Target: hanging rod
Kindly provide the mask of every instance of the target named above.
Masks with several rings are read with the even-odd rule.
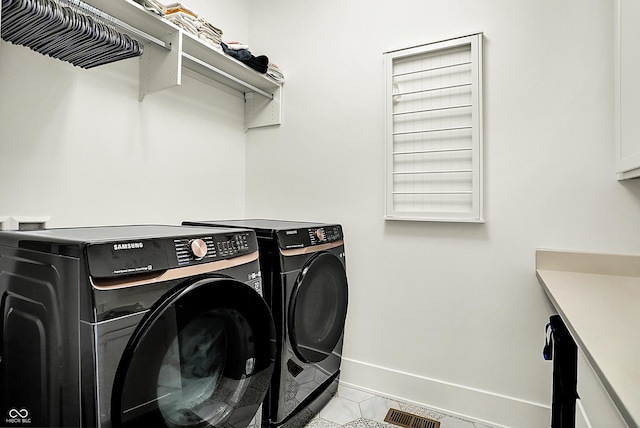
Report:
[[[459,173],[469,173],[474,171],[471,169],[455,169],[453,170],[441,170],[419,171],[408,171],[398,172],[396,171],[391,174],[395,175],[415,175],[432,174],[436,174]]]
[[[248,89],[249,89],[262,95],[271,100],[274,100],[274,95],[262,90],[227,73],[203,61],[188,54],[183,52],[182,56],[187,59],[198,64],[199,65],[208,69],[241,85]]]
[[[473,148],[450,148],[446,149],[436,149],[426,150],[404,151],[396,151],[391,154],[393,155],[399,155],[422,154],[440,153],[451,152],[456,152],[471,151]]]
[[[436,67],[417,70],[413,71],[394,74],[391,76],[396,77],[403,76],[420,73],[444,69],[451,68],[459,66],[472,64],[471,61],[466,61],[468,62],[463,62],[451,64],[443,66]]]
[[[408,114],[425,113],[430,112],[434,112],[438,111],[456,109],[472,107],[472,104],[460,104],[462,105],[457,105],[442,107],[437,108],[423,109],[408,111],[399,112],[393,113],[393,116],[403,115]]]
[[[157,38],[142,31],[114,18],[117,22],[114,23],[122,29],[136,35],[137,36],[170,51],[171,51],[172,47],[171,42],[165,42]]]
[[[410,131],[393,132],[392,135],[405,135],[422,133],[439,132],[455,130],[470,129],[472,129],[472,126],[467,126],[454,127],[438,128],[424,130]]]
[[[172,49],[171,43],[165,42],[151,35],[131,26],[115,17],[81,0],[54,0],[62,6],[65,6],[73,8],[80,8],[88,12],[93,15],[106,20],[111,24],[120,28],[150,42],[168,50]]]
[[[441,90],[458,88],[463,87],[470,86],[473,84],[470,82],[462,84],[446,86],[424,89],[420,90],[403,92],[394,93],[391,95],[396,96],[400,96],[405,95],[422,93],[436,91]]]

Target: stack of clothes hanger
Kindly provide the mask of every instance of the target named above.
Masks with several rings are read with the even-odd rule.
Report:
[[[28,47],[36,52],[71,63],[75,66],[87,69],[133,57],[142,56],[144,46],[136,40],[115,30],[116,19],[79,0],[2,0],[2,24],[0,31],[1,38],[11,43]]]

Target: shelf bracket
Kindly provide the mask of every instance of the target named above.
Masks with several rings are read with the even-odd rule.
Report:
[[[253,92],[249,92],[245,93],[245,105],[244,109],[245,123],[245,130],[249,129],[277,125],[282,124],[282,86],[274,89],[273,99],[258,96]]]
[[[182,49],[182,35],[180,31],[176,31],[168,36],[168,40],[167,44],[176,48],[167,51],[162,45],[149,44],[145,46],[144,52],[140,60],[139,75],[139,101],[142,101],[146,95],[172,87],[181,85],[181,79],[182,57],[180,53]]]

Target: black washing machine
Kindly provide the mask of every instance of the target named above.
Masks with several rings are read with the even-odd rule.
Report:
[[[276,364],[271,388],[267,396],[263,410],[263,424],[274,426],[301,427],[320,411],[336,392],[339,380],[344,328],[348,303],[348,290],[343,232],[341,225],[273,220],[232,220],[228,221],[186,222],[182,224],[251,228],[256,231],[260,250],[260,259],[265,289],[265,297],[271,306],[276,326],[277,338]]]
[[[0,232],[0,427],[38,427],[163,428],[210,427],[243,428],[254,421],[268,388],[274,367],[275,347],[275,326],[263,294],[256,233],[250,230],[148,225],[79,228]]]

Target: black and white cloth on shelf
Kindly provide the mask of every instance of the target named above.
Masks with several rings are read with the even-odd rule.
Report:
[[[244,45],[240,48],[235,47],[233,48],[223,42],[221,45],[225,53],[230,56],[239,60],[244,63],[251,68],[263,74],[267,72],[268,68],[269,60],[267,56],[263,55],[258,56],[254,56],[247,48],[248,46]]]

